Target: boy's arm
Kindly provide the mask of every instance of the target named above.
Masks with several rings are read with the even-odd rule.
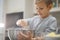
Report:
[[[22,26],[23,27],[28,26],[28,24],[27,20],[23,19],[21,19],[17,21],[16,24],[18,26]]]
[[[26,26],[30,25],[32,21],[34,18],[34,17],[26,19],[21,19],[16,22],[16,25],[19,26],[25,27]]]

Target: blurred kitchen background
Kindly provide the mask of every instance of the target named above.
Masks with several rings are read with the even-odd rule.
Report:
[[[27,18],[31,17],[35,15],[36,15],[36,11],[33,9],[35,9],[34,6],[34,2],[36,1],[32,0],[0,0],[0,40],[5,40],[6,37],[6,40],[8,40],[7,33],[7,31],[5,31],[9,28],[11,28],[16,27],[14,28],[19,27],[15,24],[18,19]],[[55,17],[56,17],[58,23],[58,27],[60,30],[60,0],[52,0],[53,2],[53,7],[51,11],[49,12]]]

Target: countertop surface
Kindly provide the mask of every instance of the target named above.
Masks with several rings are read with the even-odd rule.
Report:
[[[45,40],[60,40],[60,34],[57,34],[53,32],[50,32],[52,33],[47,34],[45,38]]]

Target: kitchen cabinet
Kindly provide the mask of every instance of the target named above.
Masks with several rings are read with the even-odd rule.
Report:
[[[33,16],[33,2],[35,1],[31,0],[5,0],[4,7],[5,8],[4,11],[7,15],[8,14],[16,12],[22,12],[23,10],[24,14],[23,13],[24,17],[24,18],[28,18]]]
[[[4,24],[4,9],[3,11],[4,0],[0,0],[0,40],[4,40],[5,35],[4,37],[5,32],[4,34],[5,29]]]
[[[56,12],[60,11],[60,0],[52,0],[53,2],[53,7],[50,12]]]
[[[0,23],[4,23],[4,11],[3,13],[4,9],[3,11],[4,0],[0,0]]]

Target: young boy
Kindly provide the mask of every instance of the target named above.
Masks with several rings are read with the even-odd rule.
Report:
[[[30,26],[27,28],[34,30],[35,30],[35,36],[39,36],[40,33],[44,33],[45,35],[51,32],[55,32],[56,31],[57,23],[56,18],[51,15],[50,14],[49,12],[52,7],[53,3],[52,4],[52,0],[36,0],[35,3],[36,10],[38,15],[31,18],[18,20],[16,24],[19,26],[25,27],[26,26]],[[26,36],[28,36],[27,34]],[[21,37],[21,34],[20,35]],[[18,36],[18,38],[19,38],[19,37]]]

